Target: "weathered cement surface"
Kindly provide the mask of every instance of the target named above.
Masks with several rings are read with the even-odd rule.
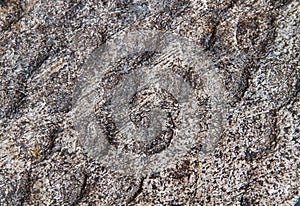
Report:
[[[172,0],[130,1],[81,1],[77,0],[65,1],[8,1],[0,1],[0,150],[0,205],[115,205],[119,204],[136,205],[222,205],[293,205],[300,195],[299,166],[300,147],[299,138],[300,101],[299,86],[299,32],[300,6],[298,1],[179,1]],[[92,52],[121,33],[137,30],[154,30],[173,33],[193,41],[207,53],[222,82],[223,88],[225,115],[219,140],[212,151],[200,156],[201,146],[193,150],[171,168],[167,168],[155,173],[121,173],[98,162],[86,149],[79,132],[75,129],[74,116],[72,104],[77,81],[83,71]]]

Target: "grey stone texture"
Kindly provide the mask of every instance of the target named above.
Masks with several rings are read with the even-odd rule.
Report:
[[[300,110],[300,87],[299,58],[300,38],[299,34],[300,4],[298,0],[257,0],[239,1],[193,0],[189,1],[171,0],[117,0],[113,1],[83,0],[1,0],[0,8],[0,205],[295,205],[300,195],[300,180],[299,176],[300,152],[299,128]],[[182,158],[174,162],[173,167],[167,167],[161,162],[156,162],[162,169],[158,172],[139,173],[138,166],[132,168],[133,172],[124,173],[102,164],[89,151],[81,134],[76,128],[74,117],[74,92],[81,76],[84,72],[91,56],[96,54],[99,47],[122,33],[141,30],[168,32],[190,40],[205,51],[222,84],[224,104],[224,115],[222,123],[222,130],[213,149],[193,148]]]

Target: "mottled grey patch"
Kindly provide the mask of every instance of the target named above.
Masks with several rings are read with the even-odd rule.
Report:
[[[193,149],[197,148],[197,155],[203,155],[213,150],[221,134],[224,108],[223,93],[223,87],[206,53],[199,47],[189,40],[172,34],[155,31],[137,31],[121,33],[96,50],[84,66],[82,75],[77,85],[74,98],[74,106],[73,111],[76,128],[80,135],[80,142],[90,156],[105,166],[123,172],[138,172],[147,173],[157,171],[174,165]]]

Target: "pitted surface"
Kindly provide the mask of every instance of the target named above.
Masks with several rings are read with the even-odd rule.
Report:
[[[299,167],[299,44],[299,2],[295,0],[202,1],[156,0],[105,1],[69,0],[46,1],[26,0],[0,0],[0,205],[259,205],[294,205],[300,196]],[[83,98],[81,112],[74,112],[81,94],[89,94]],[[105,129],[105,120],[115,124],[115,130]],[[132,34],[138,31],[151,31],[146,35],[140,32],[137,36]],[[163,40],[168,44],[160,44]],[[118,135],[111,131],[119,131]]]
[[[138,171],[148,175],[160,171],[174,165],[185,156],[197,148],[198,155],[213,151],[216,144],[222,132],[226,106],[222,98],[223,86],[205,51],[194,43],[175,35],[154,31],[134,31],[132,32],[122,33],[110,42],[102,46],[92,54],[90,64],[85,65],[85,69],[77,83],[74,99],[74,120],[77,124],[77,129],[81,136],[80,141],[90,156],[109,168],[126,173]],[[101,142],[106,147],[100,147],[94,142]],[[93,124],[93,129],[89,129]]]

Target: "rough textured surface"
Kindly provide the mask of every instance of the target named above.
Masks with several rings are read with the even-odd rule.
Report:
[[[168,0],[134,1],[130,0],[106,1],[89,1],[81,0],[57,1],[29,0],[25,1],[5,0],[0,2],[0,134],[0,205],[7,205],[159,205],[228,205],[293,205],[300,195],[299,166],[300,153],[299,126],[300,95],[299,52],[300,43],[299,32],[300,6],[297,0],[277,1],[190,1]],[[224,104],[226,108],[222,132],[214,150],[201,157],[195,151],[188,154],[171,168],[163,168],[160,172],[141,175],[138,171],[134,173],[124,174],[107,167],[88,154],[75,127],[72,101],[77,81],[84,69],[88,59],[93,51],[123,31],[154,30],[172,33],[189,39],[206,51],[221,80],[224,91]]]

